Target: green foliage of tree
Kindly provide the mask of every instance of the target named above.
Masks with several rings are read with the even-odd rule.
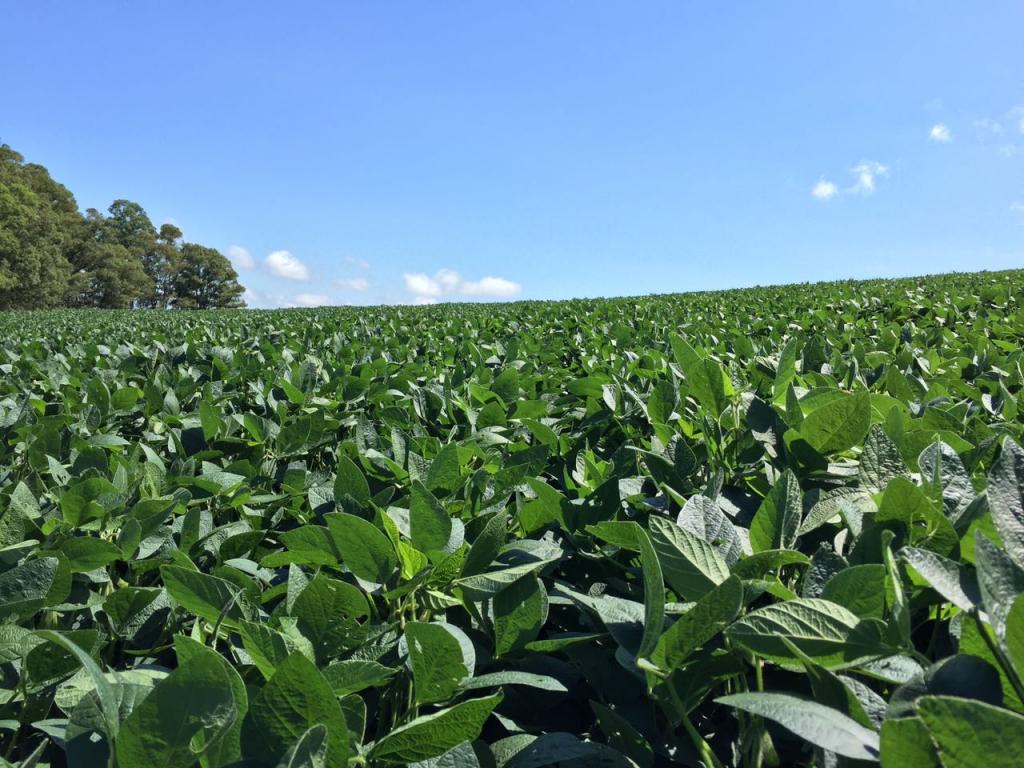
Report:
[[[215,249],[186,242],[178,252],[171,286],[175,306],[180,308],[203,309],[222,307],[234,308],[244,306],[241,296],[245,289],[237,282],[237,274],[227,258]]]
[[[228,259],[213,248],[183,242],[181,230],[168,223],[156,228],[140,204],[123,198],[114,201],[105,214],[93,208],[81,213],[71,192],[51,178],[45,167],[25,162],[21,155],[6,145],[0,145],[0,310],[62,307],[137,308],[194,308],[243,307],[243,289]]]

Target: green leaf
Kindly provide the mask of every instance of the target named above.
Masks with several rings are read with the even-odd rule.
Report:
[[[468,599],[480,601],[492,598],[503,590],[507,588],[524,576],[538,572],[547,566],[558,561],[558,558],[549,558],[507,567],[471,576],[456,579],[453,583],[461,588]]]
[[[307,730],[298,741],[278,764],[277,768],[327,768],[327,750],[329,742],[329,735],[325,725],[316,725]]]
[[[233,723],[215,743],[207,745],[204,762],[212,768],[222,768],[236,764],[241,758],[241,733],[244,718],[248,711],[248,696],[246,686],[238,672],[227,659],[214,650],[191,638],[180,635],[174,637],[175,651],[180,665],[188,662],[198,656],[204,656],[220,665],[228,680],[234,702],[235,718]]]
[[[546,590],[540,580],[534,574],[527,574],[493,597],[492,618],[495,642],[495,656],[501,656],[524,647],[530,642],[536,639],[548,615],[548,598]]]
[[[414,479],[412,486],[410,504],[410,530],[413,544],[423,552],[442,549],[448,544],[452,528],[452,521],[450,516],[427,487]]]
[[[778,479],[760,505],[750,526],[750,538],[751,546],[755,552],[759,552],[772,549],[784,549],[792,547],[796,540],[801,521],[802,505],[802,494],[798,479],[789,469]]]
[[[398,566],[398,558],[394,548],[386,535],[374,525],[363,519],[347,513],[334,513],[323,516],[325,520],[344,563],[357,577],[376,584],[384,584],[391,578]]]
[[[871,421],[871,410],[870,397],[867,391],[861,390],[855,394],[834,399],[815,409],[806,415],[799,427],[800,434],[819,453],[826,455],[839,452],[860,444],[868,433]]]
[[[672,415],[678,403],[678,390],[674,381],[666,379],[659,379],[653,387],[647,403],[648,416],[651,422],[665,424],[669,423]]]
[[[87,572],[106,566],[122,557],[121,549],[113,542],[91,537],[77,536],[63,539],[60,543],[59,550],[67,559],[70,569],[74,572]]]
[[[886,605],[886,592],[885,585],[886,567],[878,562],[847,567],[832,577],[826,584],[820,596],[822,598],[844,606],[860,618],[872,617],[882,619]]]
[[[336,479],[333,487],[335,499],[339,504],[341,508],[344,508],[343,500],[346,495],[350,497],[361,507],[368,507],[371,498],[369,487],[365,476],[360,468],[346,455],[340,454],[338,458]]]
[[[673,335],[669,341],[676,361],[682,371],[691,394],[710,414],[716,420],[725,408],[728,395],[726,384],[727,379],[720,364],[716,361],[699,353],[682,337]]]
[[[634,522],[636,539],[639,546],[644,587],[644,630],[637,654],[637,658],[647,658],[655,648],[663,629],[665,610],[665,592],[662,571],[658,557],[647,531]]]
[[[183,567],[164,565],[160,570],[167,591],[173,600],[186,610],[214,624],[219,621],[226,627],[237,629],[240,622],[247,618],[243,609],[245,599],[238,587],[232,583],[223,579]]]
[[[386,666],[376,661],[368,660],[351,659],[337,662],[328,666],[323,670],[323,674],[338,698],[373,687],[382,687],[388,684],[397,673],[398,669]]]
[[[916,717],[895,719],[887,719],[883,722],[880,735],[881,763],[883,768],[934,768],[940,764],[937,752],[926,727],[921,719]]]
[[[1019,679],[1024,680],[1024,594],[1020,594],[1015,600],[1007,616],[1004,643],[1007,654]]]
[[[244,756],[260,764],[279,761],[288,751],[312,726],[323,725],[327,729],[328,741],[326,765],[330,768],[346,768],[348,758],[348,729],[339,703],[326,679],[306,657],[295,652],[279,665],[273,676],[264,686],[252,702],[243,726],[242,748]]]
[[[458,690],[461,681],[473,671],[466,666],[461,645],[458,639],[444,624],[434,623],[408,622],[405,627],[410,662],[413,672],[415,697],[418,703],[427,704],[449,700]]]
[[[29,616],[49,602],[50,593],[58,577],[60,562],[57,558],[43,557],[28,561],[5,572],[0,575],[0,619],[12,616]]]
[[[491,696],[466,701],[436,713],[419,717],[395,729],[375,744],[370,751],[370,758],[387,763],[401,765],[438,756],[466,741],[472,741],[479,736],[484,723],[491,712],[502,700],[502,693]]]
[[[95,688],[106,734],[110,738],[116,737],[120,727],[118,699],[114,686],[108,681],[101,669],[88,653],[66,637],[56,632],[49,630],[40,630],[35,633],[39,638],[56,644],[73,654],[89,676]]]
[[[458,451],[458,446],[454,443],[446,443],[431,463],[425,481],[425,487],[431,491],[438,490],[447,493],[455,491],[461,484],[461,470]]]
[[[975,536],[975,559],[978,581],[983,605],[988,616],[989,621],[998,638],[1004,637],[1007,618],[1012,605],[1018,596],[1024,592],[1024,570],[1018,567],[1005,551],[997,547],[979,531]]]
[[[491,517],[472,544],[463,563],[461,575],[465,577],[479,574],[485,571],[493,562],[500,552],[505,542],[507,534],[507,515],[504,508]]]
[[[232,685],[224,665],[215,658],[204,654],[188,659],[155,686],[153,690],[131,713],[121,725],[115,741],[118,764],[125,766],[150,766],[193,765],[202,754],[227,735],[235,723],[238,716]]]
[[[817,746],[855,760],[878,761],[880,749],[879,735],[840,712],[813,701],[787,694],[773,693],[740,693],[717,698],[715,702],[775,721],[798,736]]]
[[[897,554],[925,579],[929,585],[947,600],[964,611],[976,610],[980,605],[980,596],[976,576],[955,562],[928,550],[904,546]]]
[[[916,709],[937,748],[943,765],[958,768],[1013,768],[1019,765],[1020,757],[1024,752],[1024,716],[978,701],[946,696],[925,696],[918,700]]]
[[[722,557],[712,545],[696,535],[663,518],[652,516],[649,521],[651,542],[660,562],[666,582],[684,599],[697,600],[729,577],[729,569]]]
[[[866,657],[884,654],[877,639],[858,631],[859,618],[844,607],[820,598],[797,598],[758,609],[735,622],[727,631],[727,635],[733,642],[767,659],[783,662],[791,662],[797,660],[782,639],[790,641],[813,661],[827,668],[851,665]]]
[[[562,682],[550,676],[514,670],[506,670],[477,676],[463,680],[461,686],[462,690],[471,690],[508,685],[520,685],[548,691],[564,692],[568,690]]]
[[[723,631],[738,616],[743,604],[743,583],[734,575],[708,592],[662,634],[650,659],[658,668],[667,672],[679,667],[691,654]]]
[[[204,438],[207,443],[211,442],[215,438],[219,432],[221,427],[221,418],[217,408],[207,400],[204,399],[199,402],[199,410],[200,420]]]
[[[1004,443],[1001,451],[989,474],[987,494],[993,521],[1008,554],[1020,568],[1024,568],[1024,450],[1008,437]]]

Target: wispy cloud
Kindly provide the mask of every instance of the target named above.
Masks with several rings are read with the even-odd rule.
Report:
[[[855,177],[855,183],[847,190],[851,193],[865,195],[873,194],[876,188],[877,179],[888,175],[888,167],[876,161],[863,161],[849,170]]]
[[[441,269],[432,276],[419,272],[402,274],[406,291],[412,295],[412,304],[428,304],[435,303],[444,297],[483,297],[499,299],[507,299],[519,295],[521,288],[520,284],[502,277],[486,276],[476,280],[465,280],[457,271],[449,269]]]
[[[347,278],[340,278],[335,281],[336,285],[341,288],[360,292],[364,292],[370,287],[370,283],[368,279],[364,277],[349,277]]]
[[[820,200],[828,200],[838,194],[838,187],[832,182],[823,179],[817,182],[813,187],[811,192],[812,196]]]
[[[309,271],[305,264],[296,257],[286,250],[279,250],[271,253],[267,256],[264,263],[268,270],[278,277],[299,281],[308,281],[310,276]]]
[[[226,255],[236,269],[248,270],[254,268],[255,261],[250,252],[245,248],[241,246],[232,244],[226,250]]]
[[[1024,201],[1014,201],[1009,206],[1011,214],[1015,217],[1018,223],[1024,225]]]
[[[342,260],[347,264],[356,267],[364,271],[368,270],[371,266],[367,260],[351,256],[347,256]]]
[[[939,143],[950,143],[952,140],[952,135],[948,126],[944,124],[940,123],[933,126],[929,133],[929,139],[934,142]]]

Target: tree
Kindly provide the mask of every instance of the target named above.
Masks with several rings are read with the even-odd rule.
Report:
[[[76,269],[75,277],[70,284],[72,295],[69,302],[74,305],[107,308],[130,308],[148,301],[153,293],[154,285],[144,268],[140,253],[132,251],[140,245],[116,217],[108,218],[95,209],[88,209],[85,218],[85,234],[72,256],[72,262]],[[110,210],[115,211],[116,202]]]
[[[142,206],[125,198],[113,201],[106,215],[92,208],[83,215],[70,191],[52,179],[45,167],[25,162],[22,156],[6,145],[0,145],[0,309],[81,306],[111,308],[244,306],[236,274],[229,261],[215,249],[183,243],[180,229],[167,223],[157,231]]]
[[[173,307],[192,309],[204,309],[220,307],[233,308],[246,306],[241,297],[245,290],[237,281],[237,274],[228,259],[216,249],[185,242],[178,252],[178,265],[173,284]]]
[[[80,218],[74,198],[67,189],[53,180],[42,166],[24,163],[23,157],[6,145],[0,145],[0,308],[44,308],[62,305],[71,270],[66,255],[71,245],[70,241],[75,219]]]

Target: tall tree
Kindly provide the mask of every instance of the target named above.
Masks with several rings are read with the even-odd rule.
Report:
[[[66,188],[53,180],[42,166],[24,163],[23,157],[6,145],[0,145],[0,308],[43,308],[62,305],[71,270],[66,255],[71,248],[77,222],[80,218],[74,198]]]
[[[174,300],[173,305],[178,308],[203,309],[222,307],[245,307],[245,302],[241,299],[244,289],[237,281],[237,274],[228,259],[216,249],[186,242],[180,248],[178,265],[173,284]]]
[[[8,146],[0,144],[0,309],[84,306],[111,308],[150,307],[244,307],[236,274],[229,261],[216,250],[193,244],[183,244],[181,230],[167,223],[157,231],[142,206],[126,199],[114,200],[106,215],[92,208],[82,215],[71,192],[51,178],[45,167],[24,162],[24,158]]]
[[[140,243],[117,217],[108,218],[95,209],[88,209],[85,218],[85,233],[71,259],[77,271],[71,285],[74,304],[107,308],[129,308],[140,305],[151,298],[154,288],[152,279],[147,275],[139,251]]]

